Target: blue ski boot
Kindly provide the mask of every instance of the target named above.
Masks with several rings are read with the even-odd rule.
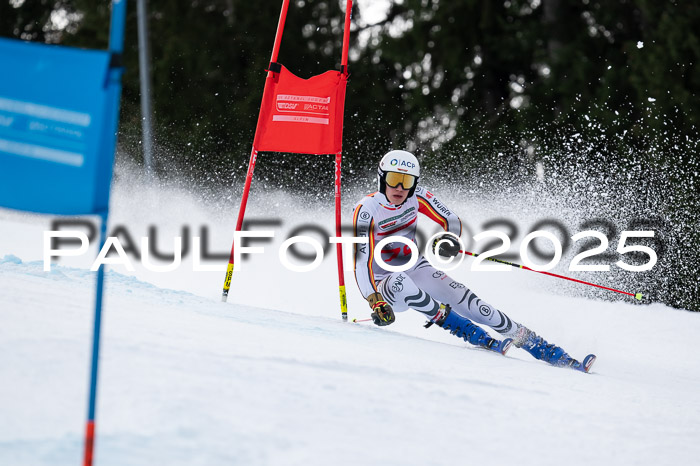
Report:
[[[522,335],[519,335],[515,342],[515,346],[525,350],[538,360],[542,360],[550,364],[558,367],[567,366],[573,366],[577,361],[569,356],[562,348],[548,342],[525,327],[521,328]]]
[[[442,303],[439,309],[445,313],[435,323],[457,337],[462,338],[473,345],[497,352],[505,355],[514,341],[509,338],[502,341],[490,337],[488,333],[480,327],[469,320],[455,312],[451,312],[451,306]]]

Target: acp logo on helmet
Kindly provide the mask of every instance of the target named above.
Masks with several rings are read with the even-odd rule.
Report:
[[[411,168],[415,168],[415,164],[411,162],[403,160],[393,159],[392,159],[390,163],[393,166],[404,167]]]

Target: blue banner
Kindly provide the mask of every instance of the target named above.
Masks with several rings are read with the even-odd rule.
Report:
[[[42,213],[73,215],[103,213],[107,212],[116,138],[119,103],[121,68],[112,67],[113,53],[109,51],[89,50],[19,41],[10,39],[0,39],[0,61],[2,68],[0,75],[0,206]]]

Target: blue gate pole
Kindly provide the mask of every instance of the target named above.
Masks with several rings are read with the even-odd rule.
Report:
[[[101,325],[103,293],[104,273],[105,264],[100,264],[97,275],[94,322],[91,365],[90,387],[88,413],[86,432],[84,460],[84,466],[91,466],[93,461],[95,422],[95,413],[97,390],[97,384],[99,357]],[[101,251],[106,241],[106,234],[108,214],[105,212],[99,216],[101,222],[100,231],[100,242],[99,250]]]
[[[123,50],[126,15],[126,0],[113,0],[112,5],[112,11],[110,28],[109,49],[112,52],[121,54]]]
[[[101,325],[104,276],[104,265],[100,264],[97,275],[93,337],[91,365],[90,388],[83,466],[92,466],[93,461],[95,430],[95,419],[99,357]],[[121,55],[123,50],[126,14],[126,0],[113,0],[110,28],[109,50],[112,54],[112,63],[109,70],[109,86],[112,86],[112,92],[116,92],[114,86],[119,84],[122,71],[121,66]],[[108,215],[108,207],[100,215],[101,226],[100,231],[100,252],[106,241],[106,235]]]

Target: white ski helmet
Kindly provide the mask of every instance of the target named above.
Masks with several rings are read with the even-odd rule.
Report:
[[[386,194],[386,186],[397,187],[400,183],[403,188],[409,190],[407,198],[413,197],[420,175],[420,168],[418,160],[412,153],[401,150],[392,150],[384,155],[381,160],[378,167],[378,186],[379,190],[382,194]]]

